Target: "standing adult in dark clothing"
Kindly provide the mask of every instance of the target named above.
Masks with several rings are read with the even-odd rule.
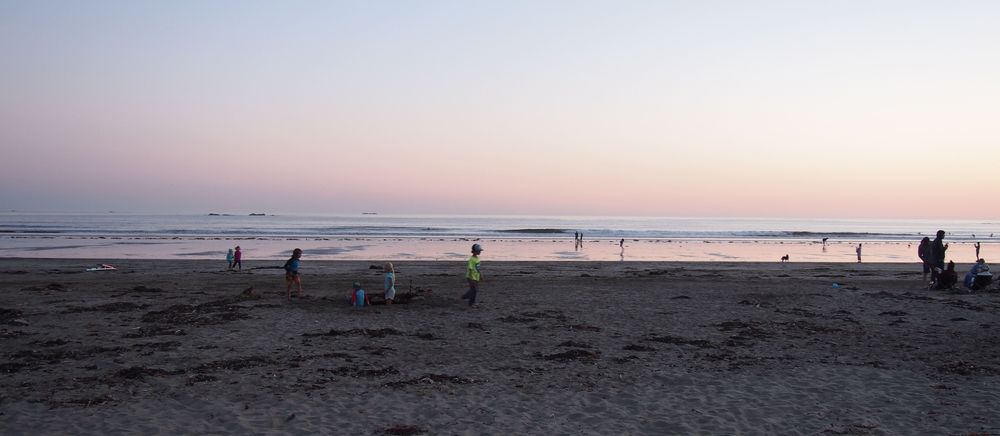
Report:
[[[923,237],[918,247],[918,256],[921,260],[923,269],[923,281],[926,286],[928,283],[928,274],[933,270],[933,264],[931,248],[931,241],[929,237]]]
[[[945,258],[948,245],[942,241],[946,233],[942,230],[937,230],[936,237],[932,242],[931,247],[931,257],[933,269],[932,274],[932,281],[936,281],[940,272],[945,269]]]

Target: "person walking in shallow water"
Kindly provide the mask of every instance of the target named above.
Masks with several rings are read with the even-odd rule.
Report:
[[[482,251],[480,244],[473,244],[471,250],[472,254],[468,260],[467,265],[467,280],[469,285],[469,289],[462,297],[462,299],[468,299],[470,307],[476,307],[476,298],[478,291],[480,282],[483,278],[480,269],[480,262],[479,255]]]
[[[857,263],[861,263],[862,249],[862,245],[860,242],[856,248],[857,262]]]

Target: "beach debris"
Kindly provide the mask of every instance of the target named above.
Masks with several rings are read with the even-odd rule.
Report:
[[[134,328],[133,332],[123,335],[124,338],[139,338],[155,336],[173,335],[174,336],[183,336],[187,334],[183,329],[179,329],[168,326],[163,326],[158,325],[150,327],[142,327]]]
[[[357,366],[343,366],[333,370],[320,369],[321,372],[326,372],[340,376],[347,376],[355,378],[374,378],[385,377],[391,375],[396,375],[400,373],[398,370],[393,367],[370,369],[361,369]]]
[[[192,386],[198,383],[213,382],[218,380],[218,377],[210,375],[204,374],[198,374],[194,376],[189,378],[188,378],[184,385],[188,386]],[[248,408],[246,406],[245,410]]]
[[[22,318],[18,318],[10,321],[9,324],[14,325],[22,326],[26,326],[30,324],[28,321]]]
[[[288,422],[292,420],[296,417],[296,415],[295,413],[291,413],[286,419],[285,417],[285,422]]]
[[[355,328],[350,330],[341,330],[331,329],[327,332],[323,333],[303,333],[302,336],[310,337],[321,336],[334,336],[355,335],[373,337],[379,338],[391,335],[403,335],[404,333],[391,328],[375,329],[359,329]]]
[[[22,288],[22,291],[56,291],[61,292],[70,290],[65,286],[58,283],[52,283],[42,287],[32,287]]]
[[[507,323],[528,323],[535,322],[538,320],[534,318],[522,317],[517,317],[513,315],[509,315],[509,316],[498,318],[499,321]]]
[[[21,318],[24,314],[20,311],[12,309],[0,309],[0,323],[9,324],[14,320]]]
[[[991,366],[981,365],[977,365],[971,362],[967,362],[963,360],[947,363],[937,367],[938,372],[942,372],[948,374],[954,374],[967,376],[974,375],[995,375],[1000,374],[1000,370]]]
[[[97,266],[85,269],[87,270],[85,271],[108,271],[117,270],[117,268],[112,265],[108,264],[98,264]]]
[[[424,376],[408,380],[386,383],[385,387],[399,387],[411,385],[433,385],[456,384],[463,385],[477,383],[477,380],[456,376],[440,374],[426,374]]]
[[[222,360],[205,363],[191,368],[191,371],[198,372],[208,372],[224,370],[234,371],[249,368],[258,367],[266,365],[273,365],[277,363],[271,358],[260,356],[250,356],[248,357]]]
[[[113,374],[113,377],[127,379],[141,379],[147,376],[162,376],[166,375],[177,374],[177,372],[170,372],[162,369],[133,366],[133,367],[122,369]]]
[[[591,345],[584,343],[577,342],[573,341],[567,341],[557,345],[557,346],[564,347],[584,348],[586,349],[593,348]]]
[[[661,336],[651,336],[646,337],[646,341],[680,345],[690,345],[702,348],[713,348],[714,346],[710,341],[697,339],[689,339],[681,337],[669,335]]]
[[[599,351],[591,351],[579,349],[573,349],[564,352],[547,355],[541,355],[540,357],[545,360],[567,361],[572,360],[595,360],[599,358],[601,354]]]
[[[98,312],[124,312],[148,308],[150,304],[143,304],[141,305],[129,302],[116,302],[95,306],[77,306],[71,307],[62,313]]]
[[[385,434],[393,435],[398,436],[409,436],[426,433],[427,431],[416,426],[410,425],[396,424],[394,426],[384,430]]]

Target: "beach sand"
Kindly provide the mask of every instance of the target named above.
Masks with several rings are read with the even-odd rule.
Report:
[[[118,271],[82,272],[97,260],[0,259],[0,428],[3,434],[177,434],[181,433],[368,434],[933,434],[1000,433],[1000,317],[1000,294],[925,291],[917,264],[816,264],[794,263],[492,262],[484,255],[479,309],[468,308],[459,297],[465,290],[464,262],[397,262],[399,292],[415,297],[406,304],[353,309],[345,303],[354,280],[377,295],[383,278],[377,262],[308,261],[308,252],[301,267],[306,298],[285,301],[283,270],[250,268],[281,265],[274,261],[246,262],[243,273],[225,272],[221,262],[132,260],[112,261]]]

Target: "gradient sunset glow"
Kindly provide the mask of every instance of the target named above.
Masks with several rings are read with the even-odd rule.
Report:
[[[41,2],[0,3],[0,153],[0,204],[4,210],[353,212],[478,214],[853,217],[986,219],[1000,217],[1000,56],[1000,3],[987,1],[765,2],[445,2]]]

